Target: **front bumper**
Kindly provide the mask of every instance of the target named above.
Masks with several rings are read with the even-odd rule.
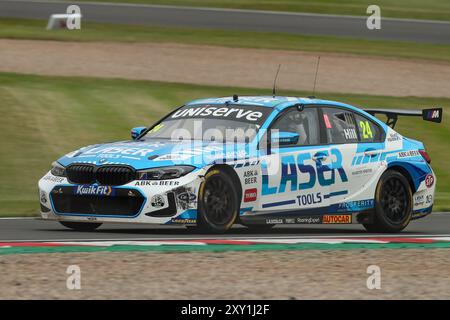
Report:
[[[195,224],[197,215],[197,200],[199,187],[203,179],[204,170],[198,170],[178,179],[168,180],[161,180],[133,181],[125,185],[119,186],[80,185],[72,184],[65,178],[54,176],[49,171],[39,182],[39,194],[42,218],[50,220],[92,222],[115,222],[159,224]]]

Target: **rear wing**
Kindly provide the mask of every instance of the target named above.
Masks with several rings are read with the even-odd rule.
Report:
[[[387,116],[386,124],[392,128],[394,128],[398,118],[398,116],[420,116],[424,120],[439,123],[442,121],[442,117],[443,109],[441,108],[433,108],[431,109],[414,110],[396,109],[362,109],[366,112],[374,116],[377,114],[382,114]]]

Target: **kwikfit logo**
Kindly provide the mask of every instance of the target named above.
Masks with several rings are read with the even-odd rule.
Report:
[[[108,196],[112,195],[112,193],[113,189],[109,186],[97,186],[93,185],[91,186],[79,186],[75,187],[75,194],[80,195],[93,195],[104,196]]]

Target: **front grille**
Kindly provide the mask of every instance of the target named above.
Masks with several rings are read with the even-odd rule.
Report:
[[[77,187],[63,186],[65,187],[56,187],[51,193],[51,197],[55,211],[61,214],[82,214],[103,215],[132,217],[138,215],[143,205],[145,198],[137,191],[133,189],[113,189],[105,195],[94,194],[96,195],[77,194]]]
[[[78,184],[90,184],[94,182],[95,181],[94,174],[94,166],[92,165],[75,164],[66,168],[66,173],[68,178],[70,182]]]
[[[121,185],[129,183],[131,181],[135,180],[136,176],[136,171],[128,167],[120,166],[102,166],[97,169],[95,175],[97,181],[102,185]]]
[[[135,180],[136,176],[136,171],[130,167],[114,165],[115,166],[105,166],[95,167],[94,165],[82,164],[75,164],[67,167],[66,171],[69,181],[76,184],[91,184],[97,182],[102,185],[115,186],[119,185],[123,185]]]

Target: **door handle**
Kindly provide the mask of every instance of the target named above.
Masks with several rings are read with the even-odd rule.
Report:
[[[373,157],[379,154],[380,152],[379,150],[373,149],[369,148],[371,149],[366,149],[364,152],[364,154],[368,156]]]
[[[316,161],[321,160],[326,160],[328,156],[326,154],[322,153],[316,153],[312,158],[312,160]]]

